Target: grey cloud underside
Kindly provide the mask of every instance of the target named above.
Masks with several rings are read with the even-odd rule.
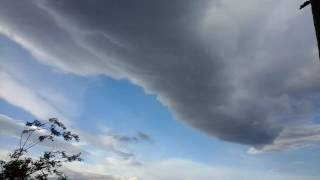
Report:
[[[91,173],[80,172],[76,171],[72,171],[71,169],[65,168],[65,170],[64,171],[66,176],[71,179],[84,180],[90,179],[97,180],[140,180],[139,178],[133,177],[118,177],[110,175],[103,175]],[[51,180],[51,179],[53,180],[57,178],[48,178]]]
[[[138,132],[137,134],[133,136],[119,135],[114,135],[115,140],[116,139],[120,142],[127,143],[131,143],[148,142],[153,142],[152,138],[148,135],[142,132]]]
[[[12,118],[5,116],[1,114],[0,115],[0,120],[1,128],[0,135],[3,136],[8,136],[19,137],[24,127],[24,124],[15,122],[14,121]]]
[[[318,68],[315,68],[312,53],[315,43],[309,14],[296,15],[294,10],[287,10],[288,7],[295,8],[296,2],[274,1],[263,1],[258,3],[252,0],[240,1],[195,1],[191,0],[157,1],[141,0],[137,1],[69,0],[44,0],[22,1],[0,0],[0,31],[26,48],[39,60],[67,72],[83,75],[105,75],[118,79],[125,79],[144,88],[147,93],[154,95],[183,123],[222,140],[249,145],[259,148],[274,141],[288,124],[300,123],[316,112],[311,96],[317,96],[319,88]],[[277,19],[277,15],[281,15],[281,7],[288,16]],[[261,8],[261,2],[265,8]]]

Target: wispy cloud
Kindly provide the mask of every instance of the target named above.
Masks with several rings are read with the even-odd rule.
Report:
[[[299,148],[317,145],[319,145],[320,139],[320,126],[318,125],[301,125],[300,127],[296,127],[286,128],[280,135],[272,144],[264,146],[260,148],[251,148],[248,152],[253,154],[266,153],[281,151],[298,149]]]
[[[21,133],[24,128],[24,124],[21,122],[11,118],[2,114],[0,114],[0,122],[1,128],[0,135],[3,136],[12,136],[17,138],[19,137]]]
[[[107,155],[103,155],[110,164],[115,165],[123,164],[135,166],[142,164],[136,159],[136,155],[130,150],[129,146],[139,143],[147,142],[148,143],[152,142],[150,136],[144,133],[139,132],[135,135],[131,136],[118,134],[107,128],[102,128],[103,130],[99,132],[93,134],[82,131],[79,132],[79,134],[82,138],[84,147],[91,146],[93,154],[98,151],[103,151],[112,153],[113,155],[109,156]]]
[[[74,153],[82,152],[84,157],[91,159],[93,159],[88,156],[90,155],[94,156],[96,152],[101,152],[98,157],[103,159],[111,165],[116,166],[120,164],[125,165],[134,166],[142,164],[136,159],[134,152],[133,154],[128,147],[131,143],[149,142],[150,137],[143,133],[139,133],[135,136],[120,135],[110,131],[97,133],[93,134],[79,129],[74,131],[80,136],[81,142],[79,143],[66,143],[62,141],[57,140],[52,143],[51,142],[47,143],[45,142],[40,145],[47,147],[58,147],[67,151]],[[25,122],[20,121],[7,116],[0,113],[0,136],[5,137],[9,137],[20,138],[21,133],[25,126]],[[149,138],[148,140],[144,138],[140,138],[141,134]]]
[[[0,89],[0,98],[6,101],[11,104],[20,108],[35,116],[35,117],[45,119],[51,117],[62,116],[55,108],[31,87],[26,86],[21,82],[20,82],[9,74],[2,70],[0,72],[0,82],[1,80]]]

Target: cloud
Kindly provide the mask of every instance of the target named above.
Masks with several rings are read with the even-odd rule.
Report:
[[[250,148],[248,152],[252,154],[267,153],[281,151],[289,149],[297,149],[302,147],[313,146],[316,144],[318,145],[320,141],[320,126],[318,125],[303,125],[305,126],[287,128],[279,135],[272,144],[267,145],[260,148]]]
[[[12,136],[18,138],[20,138],[19,137],[21,133],[24,128],[24,124],[22,122],[18,122],[15,120],[7,116],[0,114],[0,125],[1,132],[0,130],[0,135],[5,136]]]
[[[88,149],[92,149],[93,154],[96,152],[101,151],[106,152],[101,156],[105,157],[108,162],[113,165],[117,165],[122,164],[136,166],[141,164],[137,159],[136,161],[136,156],[134,152],[128,147],[133,144],[137,144],[146,142],[149,143],[154,142],[149,135],[145,134],[146,133],[139,132],[135,135],[131,136],[118,134],[109,129],[105,128],[101,128],[101,131],[94,134],[89,133],[82,131],[78,131],[80,136],[83,143],[83,147],[88,146],[92,148],[85,148]],[[113,154],[106,155],[108,152]]]
[[[0,98],[30,113],[36,117],[44,119],[51,117],[59,116],[59,114],[55,108],[43,97],[31,88],[27,86],[20,82],[9,74],[1,69],[0,70],[0,82],[1,80],[0,89]]]
[[[105,75],[117,79],[125,79],[144,88],[146,93],[154,95],[165,106],[184,124],[223,140],[252,146],[257,149],[272,144],[292,125],[305,124],[312,115],[317,114],[313,97],[319,97],[319,68],[314,66],[317,58],[315,51],[316,45],[310,14],[302,13],[297,10],[299,3],[293,2],[271,0],[256,1],[252,0],[210,1],[177,0],[168,2],[141,1],[137,2],[106,1],[64,0],[52,1],[42,0],[22,1],[2,0],[0,11],[0,32],[26,49],[41,62],[60,69],[66,72],[81,75]]]
[[[300,179],[309,180],[316,180],[319,176],[297,175],[288,173],[284,173],[272,171],[249,170],[241,168],[230,168],[222,166],[211,165],[197,162],[185,159],[169,159],[165,160],[147,163],[141,166],[128,167],[124,166],[124,167],[118,166],[117,169],[119,169],[122,174],[133,179],[142,180],[175,180],[179,179],[188,180],[211,179],[228,180],[240,179],[253,180],[259,179],[260,180],[302,180]],[[118,171],[114,171],[108,164],[91,165],[82,163],[80,166],[80,164],[72,167],[67,167],[72,169],[75,173],[78,173],[81,178],[83,173],[86,177],[97,177],[98,180],[101,177],[111,177],[103,173],[107,172],[111,174],[117,174]],[[95,178],[88,178],[93,179]]]
[[[148,142],[152,142],[152,140],[150,136],[144,133],[140,132],[137,133],[137,134],[133,136],[119,135],[113,135],[114,138],[121,142],[126,143],[131,143]]]
[[[210,165],[199,163],[193,161],[181,159],[171,159],[167,160],[161,161],[150,165],[144,169],[139,169],[142,171],[138,174],[141,174],[142,179],[155,180],[160,180],[164,179],[171,180],[182,179],[187,180],[208,179],[231,180],[237,179],[256,180],[256,179],[263,180],[299,180],[303,179],[310,180],[316,179],[319,177],[307,176],[297,176],[289,174],[273,172],[272,171],[268,172],[264,171],[254,170],[249,171],[244,169],[239,169],[227,168],[222,166],[218,166]]]
[[[118,177],[110,175],[104,175],[92,173],[88,173],[73,171],[69,169],[65,168],[67,169],[64,171],[68,178],[72,179],[83,180],[91,179],[92,180],[139,180],[138,178],[134,177]]]

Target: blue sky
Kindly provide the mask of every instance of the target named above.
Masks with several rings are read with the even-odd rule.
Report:
[[[155,14],[148,11],[141,14],[133,10],[128,11],[132,17],[125,15],[126,4],[109,2],[122,10],[124,14],[110,10],[97,15],[91,11],[101,11],[98,0],[90,5],[91,9],[84,13],[85,2],[67,1],[61,4],[46,0],[34,0],[28,5],[24,2],[2,0],[0,4],[7,8],[0,13],[0,126],[0,154],[3,158],[8,151],[15,147],[17,129],[26,121],[58,117],[82,137],[82,143],[64,147],[72,151],[86,151],[84,163],[67,166],[75,171],[83,173],[81,177],[90,179],[90,175],[102,175],[114,180],[118,177],[155,180],[166,179],[184,179],[189,180],[217,178],[223,180],[239,178],[248,180],[260,178],[279,180],[294,179],[318,179],[320,175],[318,166],[320,133],[318,124],[319,112],[318,77],[319,70],[310,12],[296,12],[296,9],[282,10],[286,7],[295,8],[301,2],[280,1],[278,8],[273,1],[263,1],[264,5],[275,8],[269,12],[253,10],[260,4],[250,0],[245,0],[250,6],[237,5],[236,1],[220,3],[212,1],[204,13],[199,13],[207,2],[189,3],[181,14],[166,8],[169,2],[153,6],[146,2],[143,6],[154,9]],[[135,142],[121,142],[116,137],[138,137],[139,132],[147,135],[148,139]],[[230,24],[225,20],[230,10],[238,15],[236,23]],[[265,24],[258,21],[258,17],[267,19]],[[182,2],[176,1],[171,6],[176,7]],[[163,19],[175,17],[172,23]],[[307,31],[311,34],[303,36],[301,31]],[[183,20],[190,17],[191,25]],[[171,13],[162,13],[163,7]],[[27,20],[22,20],[22,14],[26,14]],[[150,18],[146,18],[145,13],[150,14]],[[123,152],[130,156],[121,156]],[[173,35],[177,30],[181,33]]]

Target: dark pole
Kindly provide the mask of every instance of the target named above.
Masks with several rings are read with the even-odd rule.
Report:
[[[315,29],[317,38],[319,54],[319,60],[320,58],[320,0],[311,0],[312,11],[314,22]]]

